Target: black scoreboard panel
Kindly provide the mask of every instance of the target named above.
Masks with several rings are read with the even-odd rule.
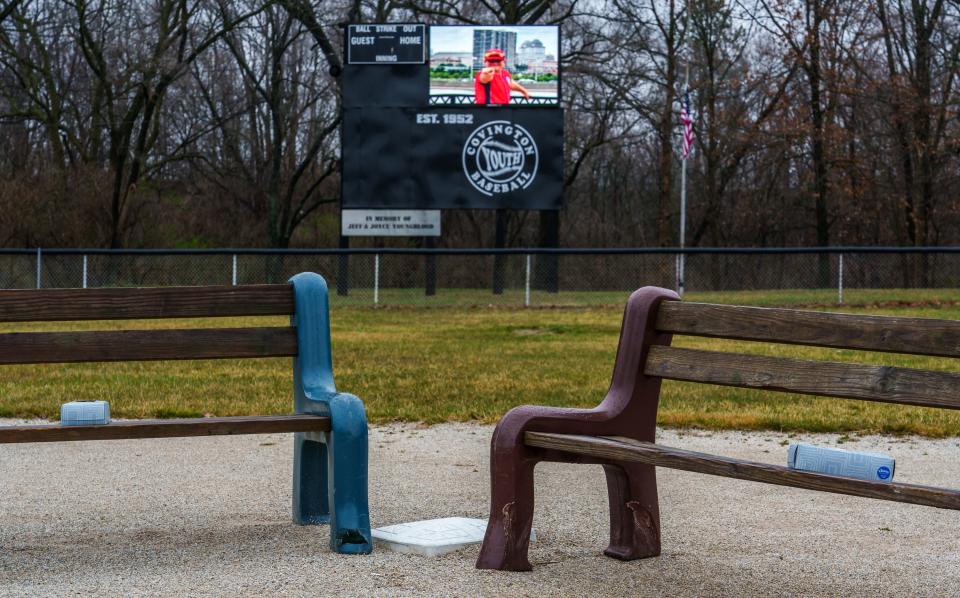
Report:
[[[367,107],[376,106],[390,107],[407,106],[424,106],[428,104],[429,71],[422,65],[403,64],[386,67],[378,65],[344,65],[342,90],[344,107],[361,106]]]
[[[348,26],[346,38],[347,50],[347,64],[423,64],[426,60],[426,27],[422,24],[358,24]]]
[[[430,78],[429,33],[423,24],[349,25],[345,36],[347,59],[343,72],[342,177],[342,209],[440,209],[444,208],[557,210],[561,207],[563,172],[563,110],[557,106],[523,106],[519,105],[483,106],[470,102],[452,106],[430,105]]]
[[[357,108],[344,110],[343,135],[343,208],[407,208],[414,209],[469,208],[559,209],[562,196],[563,146],[562,116],[554,109],[501,107],[484,109],[424,107],[418,108]]]
[[[342,77],[343,106],[347,107],[360,106],[420,106],[428,103],[429,67],[426,63],[427,42],[425,24],[407,24],[371,25],[348,25],[345,39],[347,54]]]

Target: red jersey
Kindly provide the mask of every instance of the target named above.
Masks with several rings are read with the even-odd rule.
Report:
[[[510,85],[512,81],[510,73],[506,69],[502,69],[493,75],[493,79],[488,83],[485,84],[480,82],[480,72],[477,73],[475,79],[475,104],[509,104],[511,93]]]

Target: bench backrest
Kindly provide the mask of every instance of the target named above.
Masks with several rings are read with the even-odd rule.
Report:
[[[656,445],[655,441],[656,414],[662,379],[936,407],[960,408],[960,373],[797,359],[670,347],[674,335],[683,335],[949,357],[960,357],[960,322],[929,319],[854,315],[781,309],[714,305],[682,302],[672,290],[646,286],[633,293],[627,303],[611,385],[603,403],[592,410],[522,416],[539,419],[536,431],[524,431],[525,446],[620,462],[633,462],[753,481],[960,510],[960,490],[896,482],[862,480]]]
[[[288,284],[220,287],[191,287],[36,290],[0,290],[0,322],[34,322],[285,315],[291,316],[289,326],[269,327],[168,329],[95,331],[19,332],[0,333],[0,364],[62,363],[67,362],[208,359],[293,356],[293,415],[123,421],[104,426],[17,425],[0,427],[0,443],[212,435],[281,432],[326,432],[332,430],[330,401],[339,397],[333,379],[327,284],[320,275],[306,271],[291,278]],[[338,410],[365,434],[366,426],[362,402],[342,398]]]
[[[0,322],[31,322],[283,315],[294,315],[294,287],[290,284],[214,287],[115,288],[103,289],[0,290]],[[17,332],[0,334],[0,364],[52,363],[95,361],[169,360],[294,356],[298,354],[297,329],[292,326],[276,327],[214,328],[49,332]]]
[[[960,408],[960,373],[896,367],[795,359],[679,348],[661,345],[650,346],[643,370],[647,376],[720,385],[943,408]],[[784,309],[718,305],[663,300],[656,314],[654,327],[660,333],[741,340],[946,357],[960,357],[960,322],[934,319],[855,315]]]

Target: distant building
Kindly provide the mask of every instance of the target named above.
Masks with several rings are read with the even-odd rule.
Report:
[[[473,54],[469,52],[438,52],[431,55],[430,60],[430,65],[432,69],[441,66],[454,66],[458,67],[462,65],[462,68],[467,69],[472,68],[473,58]]]
[[[514,70],[517,63],[517,34],[513,32],[493,29],[475,29],[473,43],[473,68],[478,69],[483,68],[484,64],[483,56],[486,51],[493,48],[498,48],[504,51],[506,55],[506,69]]]
[[[539,65],[546,59],[546,50],[542,42],[538,39],[533,39],[522,43],[519,50],[517,61],[522,64],[533,66]]]

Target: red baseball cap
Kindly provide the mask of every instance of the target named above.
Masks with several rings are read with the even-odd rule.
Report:
[[[484,62],[503,62],[505,59],[505,55],[503,51],[497,48],[493,48],[484,53]]]

